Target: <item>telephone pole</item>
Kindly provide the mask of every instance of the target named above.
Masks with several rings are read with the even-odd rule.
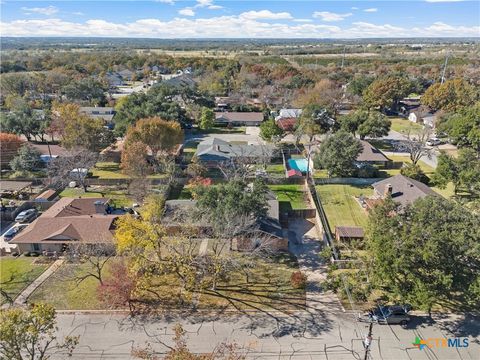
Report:
[[[364,345],[365,349],[364,360],[368,360],[370,348],[372,341],[372,335],[373,323],[371,322],[369,326],[369,330],[368,334],[364,340]]]
[[[441,84],[443,84],[445,80],[446,69],[447,67],[449,55],[448,52],[445,59],[444,67],[443,68],[441,80]]]

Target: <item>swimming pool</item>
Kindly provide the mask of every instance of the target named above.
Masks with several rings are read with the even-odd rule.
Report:
[[[290,169],[297,170],[303,173],[306,173],[308,168],[308,164],[306,159],[302,158],[296,159],[290,158],[292,159],[288,159],[288,164],[290,168]]]

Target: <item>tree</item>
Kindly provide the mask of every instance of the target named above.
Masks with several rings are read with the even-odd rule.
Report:
[[[422,104],[426,105],[435,110],[443,110],[447,112],[454,112],[460,110],[461,108],[473,105],[475,101],[478,101],[479,92],[465,80],[461,79],[452,79],[444,82],[443,84],[437,83],[429,87],[421,99]]]
[[[462,108],[456,112],[448,114],[442,118],[438,126],[439,131],[447,133],[450,139],[459,146],[464,146],[473,148],[480,156],[480,102],[477,102],[474,106]]]
[[[400,170],[400,173],[405,176],[421,182],[427,184],[429,183],[429,179],[418,164],[406,163],[408,164],[404,164]]]
[[[56,335],[58,329],[56,326],[56,313],[53,306],[45,304],[37,304],[27,310],[19,308],[12,308],[5,310],[0,310],[0,354],[3,359],[18,359],[45,360],[49,358],[51,353],[61,353],[65,356],[70,357],[79,340],[79,336],[68,336],[64,338],[62,343],[59,342]]]
[[[62,91],[69,101],[75,101],[84,102],[91,105],[105,105],[105,92],[106,88],[99,82],[90,77],[88,78],[84,78],[78,81],[73,82],[63,87]]]
[[[314,87],[303,89],[300,93],[295,102],[295,105],[303,108],[313,106],[327,111],[331,117],[336,118],[338,107],[343,95],[343,89],[335,82],[328,79],[323,79],[316,83]]]
[[[74,181],[82,187],[85,192],[87,192],[87,173],[96,163],[98,158],[98,154],[82,149],[84,150],[73,150],[60,157],[51,160],[48,164],[48,174],[51,184],[55,185],[58,187],[65,187],[69,182]]]
[[[164,120],[158,117],[140,119],[136,124],[128,129],[125,142],[128,147],[133,142],[141,142],[150,148],[154,157],[158,156],[160,151],[164,152],[168,152],[174,149],[174,147],[183,141],[183,131],[178,122]]]
[[[283,134],[283,130],[277,126],[277,125],[273,119],[271,119],[264,121],[260,126],[260,135],[263,139],[267,141],[271,141],[276,138],[280,138]]]
[[[187,175],[193,178],[197,177],[201,177],[205,175],[208,171],[208,170],[201,162],[198,158],[197,156],[193,156],[191,162],[187,165],[186,172]]]
[[[331,117],[329,112],[325,109],[319,106],[315,105],[309,105],[304,108],[300,117],[298,121],[297,127],[295,131],[297,138],[301,138],[304,135],[308,136],[310,142],[312,141],[315,135],[325,134],[332,129],[335,123],[334,119]]]
[[[372,260],[370,270],[371,278],[376,286],[384,290],[391,301],[408,302],[418,309],[430,311],[435,304],[445,303],[462,296],[469,297],[479,279],[480,251],[477,245],[480,240],[480,217],[465,210],[462,206],[438,196],[427,196],[400,210],[399,205],[387,198],[383,204],[375,207],[370,213],[367,234],[367,249]],[[474,306],[478,306],[480,302],[477,296]]]
[[[358,96],[362,96],[363,93],[368,86],[374,81],[374,77],[372,76],[360,75],[361,76],[357,76],[349,82],[347,86],[347,90],[350,94]]]
[[[14,105],[13,104],[10,112],[1,116],[0,121],[0,125],[3,130],[7,132],[14,133],[18,135],[23,135],[29,142],[33,137],[36,138],[37,136],[42,140],[48,127],[49,120],[45,113],[46,112],[35,111],[26,103],[24,99],[19,99],[21,100]]]
[[[147,154],[148,150],[146,145],[143,142],[137,141],[131,143],[124,147],[121,157],[121,167],[122,171],[128,175],[133,177],[138,178],[144,177],[151,173],[152,169],[147,160]]]
[[[467,148],[459,149],[458,157],[456,158],[442,151],[438,157],[437,167],[435,170],[432,179],[438,188],[445,188],[449,182],[452,182],[454,186],[454,193],[457,194],[461,186],[467,192],[472,193],[480,191],[480,180],[478,176],[480,172],[480,161],[477,156],[476,152],[472,149]]]
[[[203,107],[201,111],[200,123],[199,124],[200,129],[209,129],[213,127],[215,123],[215,114],[212,109],[207,108]]]
[[[388,135],[391,125],[391,121],[384,115],[378,112],[370,112],[366,120],[358,127],[358,131],[361,138],[364,139],[365,137],[376,138]]]
[[[427,147],[426,143],[430,137],[431,131],[429,127],[424,127],[420,133],[416,135],[412,135],[409,131],[406,140],[398,141],[394,146],[396,151],[401,152],[405,152],[409,154],[410,159],[413,164],[417,164],[420,159],[425,156],[430,158],[433,150],[431,148]]]
[[[366,110],[357,110],[346,115],[339,118],[340,128],[345,131],[351,133],[355,137],[359,128],[363,123],[367,121],[369,114]]]
[[[110,267],[110,274],[103,282],[98,285],[97,292],[100,301],[111,308],[115,309],[118,308],[122,308],[127,305],[128,305],[131,312],[133,310],[134,294],[138,280],[136,274],[130,271],[124,259],[112,263]]]
[[[21,138],[14,134],[7,133],[3,132],[0,132],[0,164],[2,169],[4,166],[8,166],[9,164],[17,154],[19,150],[22,146],[24,142]]]
[[[316,166],[327,170],[329,177],[335,176],[340,177],[351,177],[355,170],[355,161],[362,150],[362,146],[359,140],[355,138],[350,134],[343,131],[339,131],[326,139],[320,146],[318,154],[315,156],[314,161]]]
[[[33,147],[28,145],[23,145],[20,149],[10,163],[10,167],[15,171],[24,172],[34,171],[43,166],[43,164],[40,157],[41,153],[37,149]]]
[[[368,109],[378,108],[383,112],[388,109],[396,109],[399,101],[410,93],[413,84],[408,79],[404,77],[391,75],[377,79],[370,84],[365,90],[363,94],[363,101]]]

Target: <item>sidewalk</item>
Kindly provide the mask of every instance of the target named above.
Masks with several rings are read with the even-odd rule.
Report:
[[[58,259],[46,270],[26,288],[18,295],[14,302],[14,305],[21,305],[19,306],[25,305],[29,296],[46,280],[64,263],[64,259]]]

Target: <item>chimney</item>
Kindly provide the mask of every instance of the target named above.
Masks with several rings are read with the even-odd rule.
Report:
[[[105,214],[106,208],[105,203],[102,201],[98,200],[94,202],[95,209],[95,213],[100,214]]]
[[[391,184],[387,184],[385,187],[384,192],[384,198],[388,198],[386,197],[392,196],[393,190],[393,188]]]

